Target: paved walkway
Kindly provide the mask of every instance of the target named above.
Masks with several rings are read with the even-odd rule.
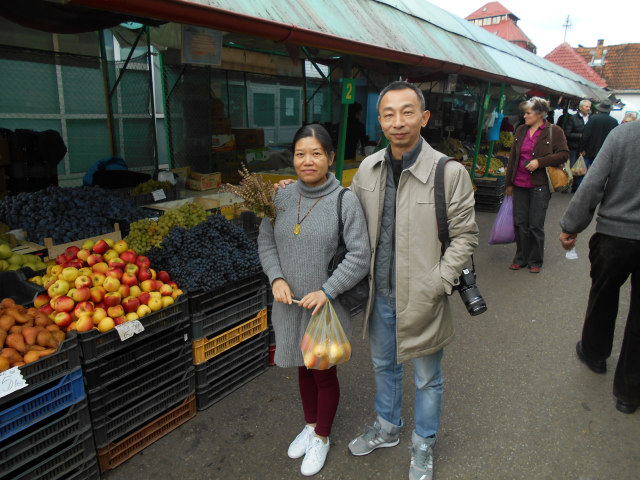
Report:
[[[452,299],[457,335],[456,341],[446,349],[443,363],[445,390],[442,423],[435,454],[435,479],[640,479],[640,412],[630,416],[615,411],[612,382],[629,304],[629,284],[623,289],[614,350],[607,375],[595,375],[577,360],[574,344],[579,340],[590,284],[586,242],[594,230],[593,225],[578,241],[579,260],[567,261],[557,239],[560,232],[558,222],[572,195],[553,195],[547,218],[546,264],[540,275],[509,271],[515,246],[487,246],[487,241],[496,214],[479,213],[480,243],[476,256],[481,291],[490,310],[477,318],[468,316],[457,294]],[[300,460],[290,460],[285,453],[290,442],[304,425],[295,369],[271,368],[267,373],[202,413],[102,478],[110,480],[131,479],[301,479]],[[347,443],[374,421],[373,399],[375,388],[367,342],[359,335],[353,339],[354,358],[339,370],[342,398],[331,439],[332,445],[327,462],[317,479],[407,479],[409,458],[408,448],[413,426],[413,374],[411,365],[406,365],[403,418],[406,425],[399,447],[377,451],[359,459],[348,454]]]

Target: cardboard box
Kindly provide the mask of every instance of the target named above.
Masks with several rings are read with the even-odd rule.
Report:
[[[236,149],[241,150],[254,149],[264,147],[265,143],[264,138],[264,129],[255,129],[244,128],[240,129],[233,129],[232,131],[236,139]]]
[[[219,118],[217,119],[212,119],[211,126],[211,131],[212,135],[232,135],[232,123],[230,118]]]
[[[9,143],[6,138],[0,138],[0,165],[9,165],[11,162],[11,158],[10,154]]]
[[[191,176],[191,168],[189,165],[188,167],[184,167],[180,168],[172,169],[170,171],[177,174],[181,177],[188,178]]]
[[[236,149],[235,136],[233,135],[212,135],[212,151],[217,152],[232,151]]]
[[[270,152],[268,148],[264,147],[263,148],[253,149],[249,149],[245,150],[244,159],[245,157],[246,164],[251,165],[257,163],[262,163],[267,162],[270,158]]]
[[[192,172],[191,174],[191,178],[187,178],[186,183],[187,188],[192,190],[203,191],[213,189],[219,187],[221,182],[221,173],[203,174]]]
[[[220,152],[215,155],[215,169],[220,172],[236,171],[241,169],[241,163],[243,158],[243,154],[239,156],[237,151],[233,151],[229,152]]]
[[[235,185],[238,185],[242,179],[241,175],[236,171],[228,171],[230,172],[225,172],[221,174],[221,179],[222,183],[227,183]]]

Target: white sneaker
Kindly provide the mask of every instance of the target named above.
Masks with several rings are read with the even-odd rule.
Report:
[[[315,436],[315,430],[311,425],[306,425],[302,431],[290,445],[288,451],[288,456],[293,459],[297,459],[304,456],[311,439]]]
[[[306,454],[301,467],[301,473],[306,476],[312,476],[318,473],[323,468],[330,446],[330,442],[328,438],[326,444],[319,438],[314,436],[311,440],[307,448]]]

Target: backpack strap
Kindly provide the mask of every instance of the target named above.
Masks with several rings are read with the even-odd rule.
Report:
[[[342,217],[342,201],[343,197],[347,191],[347,188],[343,188],[343,189],[339,194],[337,204],[337,211],[339,223],[339,245],[346,245],[343,234],[344,230],[344,225]]]
[[[435,203],[438,231],[438,237],[442,245],[443,255],[450,242],[449,240],[448,219],[447,214],[444,181],[445,166],[448,162],[453,160],[457,161],[456,158],[444,156],[445,157],[440,158],[437,164],[436,169],[434,183]]]

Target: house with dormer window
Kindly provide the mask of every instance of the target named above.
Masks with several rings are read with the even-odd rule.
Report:
[[[520,18],[518,17],[498,2],[490,2],[485,5],[467,17],[466,19],[492,33],[533,53],[536,53],[537,48],[529,38],[520,28],[517,24]]]

